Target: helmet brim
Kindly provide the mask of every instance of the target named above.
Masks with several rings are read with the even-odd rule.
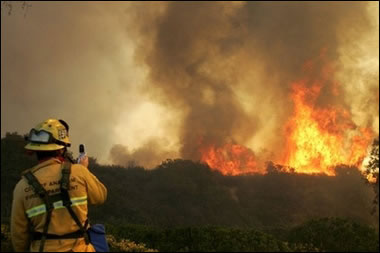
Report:
[[[52,143],[50,144],[44,144],[32,143],[28,143],[24,148],[28,150],[37,151],[51,151],[63,149],[65,146]]]

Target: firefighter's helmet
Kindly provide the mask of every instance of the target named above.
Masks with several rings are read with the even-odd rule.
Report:
[[[47,119],[32,129],[31,130],[27,139],[30,142],[24,148],[28,150],[39,151],[52,151],[61,149],[67,147],[71,145],[68,135],[68,129],[69,129],[68,125],[65,121],[61,120],[53,119]]]

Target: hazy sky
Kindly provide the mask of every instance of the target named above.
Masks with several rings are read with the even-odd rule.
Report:
[[[156,2],[33,2],[26,12],[16,5],[9,16],[2,8],[1,18],[1,135],[10,132],[26,133],[39,122],[49,117],[65,119],[70,125],[71,150],[76,154],[79,143],[84,143],[90,155],[105,163],[125,163],[132,158],[151,168],[160,161],[170,157],[196,158],[196,147],[200,136],[203,141],[221,144],[232,140],[248,146],[256,152],[273,151],[273,146],[282,143],[277,133],[291,113],[291,102],[289,98],[290,82],[300,77],[299,72],[305,61],[317,58],[323,48],[327,48],[327,59],[336,65],[335,77],[341,84],[343,93],[338,99],[326,94],[321,103],[330,104],[333,99],[349,110],[356,125],[370,127],[378,133],[379,69],[379,2],[366,3],[310,2],[214,2],[210,3]]]
[[[165,112],[152,100],[142,95],[139,89],[145,74],[143,67],[134,64],[133,55],[133,45],[128,35],[128,31],[122,18],[127,10],[129,3],[107,4],[102,3],[34,2],[25,15],[21,9],[14,8],[12,15],[8,16],[2,13],[1,20],[2,31],[1,54],[1,132],[2,136],[8,131],[26,133],[39,122],[49,117],[65,119],[70,125],[70,137],[73,144],[72,151],[77,152],[78,143],[85,143],[89,154],[97,157],[102,161],[107,161],[110,149],[113,144],[122,143],[134,148],[151,135],[162,135],[162,119],[166,120]]]

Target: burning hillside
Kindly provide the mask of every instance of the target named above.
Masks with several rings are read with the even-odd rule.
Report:
[[[129,17],[130,31],[136,40],[135,58],[148,69],[144,90],[148,96],[165,108],[170,121],[175,122],[175,130],[172,123],[166,124],[170,130],[164,131],[163,138],[176,141],[177,157],[205,162],[214,170],[219,170],[225,175],[238,175],[244,173],[266,174],[266,163],[270,161],[283,166],[283,170],[298,173],[336,175],[334,167],[342,164],[360,167],[367,154],[369,145],[378,134],[379,111],[378,106],[378,19],[373,13],[374,4],[363,2],[348,3],[328,2],[284,2],[280,4],[272,2],[195,2],[165,2],[158,5],[135,5],[130,8],[135,14]],[[153,155],[141,159],[146,164],[151,164],[149,160]],[[131,151],[126,156],[132,160],[135,152]]]
[[[208,164],[210,168],[221,171],[225,175],[238,175],[244,173],[264,173],[264,170],[257,166],[256,158],[252,150],[248,148],[238,144],[228,143],[221,147],[216,147],[212,145],[200,148],[201,156],[201,161],[202,161]]]
[[[296,172],[307,173],[324,173],[328,175],[335,175],[334,167],[341,164],[356,166],[360,166],[364,158],[367,154],[367,149],[371,142],[374,136],[373,132],[369,128],[356,126],[351,117],[350,112],[341,106],[333,106],[329,105],[321,107],[316,104],[322,90],[326,90],[331,89],[332,93],[338,95],[339,93],[336,86],[326,87],[326,80],[321,79],[311,81],[306,78],[292,84],[292,92],[291,96],[294,107],[294,113],[286,124],[285,131],[286,144],[284,148],[284,156],[282,163],[294,168]],[[327,72],[325,78],[333,73]],[[308,81],[313,83],[307,86]]]
[[[320,75],[313,75],[313,61],[309,61],[304,66],[305,78],[292,83],[290,97],[293,104],[293,114],[285,124],[283,133],[277,133],[284,139],[286,144],[280,149],[284,155],[281,160],[277,162],[283,165],[283,170],[290,171],[297,173],[335,175],[335,167],[339,165],[347,165],[360,167],[367,153],[368,148],[374,137],[374,133],[370,128],[357,126],[352,120],[349,111],[340,105],[318,105],[318,100],[322,92],[329,93],[339,97],[340,92],[338,83],[332,79],[333,73],[329,65],[324,65]],[[220,147],[200,144],[201,161],[205,162],[213,169],[221,171],[225,175],[236,175],[248,173],[266,173],[264,166],[258,166],[254,152],[249,148],[236,144],[228,143]]]

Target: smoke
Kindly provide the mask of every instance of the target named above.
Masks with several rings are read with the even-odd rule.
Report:
[[[121,8],[116,4],[65,3],[49,2],[33,2],[25,15],[15,6],[10,16],[1,14],[1,70],[1,130],[3,136],[6,131],[17,131],[22,134],[26,133],[38,123],[50,117],[64,119],[70,126],[70,138],[72,142],[72,151],[77,152],[78,143],[84,143],[89,155],[97,158],[102,162],[107,161],[110,149],[114,143],[120,142],[120,137],[114,133],[114,129],[124,122],[122,113],[126,111],[134,111],[143,98],[138,88],[139,83],[143,76],[143,70],[136,68],[132,60],[133,46],[126,34],[122,18],[126,7]]]
[[[345,85],[343,87],[346,102],[349,106],[355,123],[359,125],[370,125],[375,133],[379,134],[379,2],[369,2],[366,8],[367,19],[356,19],[357,25],[353,26],[347,28],[342,38],[342,42],[338,50],[340,54],[339,59],[340,67],[337,74],[338,80]],[[362,33],[361,30],[363,26],[370,32]],[[362,34],[358,38],[357,34]]]
[[[157,27],[153,27],[142,35],[140,51],[137,52],[138,57],[145,60],[150,69],[148,86],[152,91],[152,96],[175,110],[180,110],[183,114],[180,130],[181,155],[185,158],[197,158],[197,147],[199,142],[213,143],[219,145],[232,138],[235,130],[241,130],[240,136],[249,137],[252,131],[247,131],[246,125],[252,130],[256,125],[254,117],[249,117],[240,106],[234,94],[235,83],[228,77],[234,77],[227,74],[229,62],[222,59],[225,54],[221,52],[223,46],[235,47],[229,42],[233,28],[229,19],[234,16],[234,9],[224,4],[204,3],[168,3],[164,14],[156,19]],[[147,55],[141,56],[138,54],[146,51],[145,44],[153,41],[152,47]],[[219,68],[225,65],[226,71],[222,73]],[[142,21],[142,28],[146,25]],[[220,29],[221,25],[225,29]]]
[[[110,152],[110,156],[113,163],[121,165],[127,167],[132,166],[142,166],[145,168],[151,169],[155,167],[163,161],[163,160],[168,159],[175,157],[176,154],[170,151],[164,150],[162,147],[168,144],[165,139],[150,139],[141,145],[141,147],[134,149],[130,149],[126,146],[121,144],[117,144],[113,146]]]
[[[363,77],[358,73],[350,73],[344,70],[343,48],[357,38],[365,35],[373,38],[373,25],[368,13],[368,2],[249,2],[245,3],[209,2],[172,2],[161,4],[159,12],[144,11],[151,8],[150,4],[134,6],[134,14],[130,22],[133,26],[134,36],[138,37],[136,59],[147,66],[149,70],[146,90],[152,97],[171,110],[182,111],[179,135],[181,145],[180,152],[183,158],[200,159],[199,145],[212,143],[219,146],[229,142],[246,144],[256,152],[276,151],[283,143],[283,126],[292,111],[292,103],[289,97],[292,82],[303,77],[302,69],[311,69],[309,84],[313,84],[313,80],[324,78],[326,83],[317,102],[318,106],[339,105],[353,110],[358,107],[351,103],[349,88],[343,88],[344,93],[338,97],[335,89],[345,85],[339,83],[335,77],[335,70],[341,70],[350,77],[354,76],[363,81],[371,78],[371,84],[363,83],[362,95],[371,103],[374,99],[373,92],[379,89],[374,85],[378,79],[378,71]],[[362,105],[358,117],[375,119],[374,110],[365,111]],[[368,126],[370,120],[366,120],[361,126]],[[357,59],[361,57],[359,53],[353,56]]]
[[[7,131],[28,132],[30,128],[48,117],[62,118],[70,124],[73,147],[85,142],[89,154],[104,162],[125,163],[129,158],[152,168],[153,162],[166,159],[168,154],[196,160],[200,159],[199,146],[211,144],[219,147],[228,143],[238,143],[251,148],[262,164],[267,160],[277,160],[284,143],[284,125],[291,115],[293,107],[290,95],[292,82],[303,78],[305,68],[310,70],[310,84],[320,76],[327,64],[331,71],[327,72],[326,83],[317,102],[318,106],[339,105],[349,110],[356,125],[363,127],[370,126],[377,132],[379,121],[378,22],[378,3],[356,2],[169,2],[77,3],[33,2],[26,15],[15,12],[9,16],[2,13],[1,74],[1,122],[2,136]],[[334,94],[332,87],[339,87],[340,94]],[[116,142],[126,148],[112,147]]]

